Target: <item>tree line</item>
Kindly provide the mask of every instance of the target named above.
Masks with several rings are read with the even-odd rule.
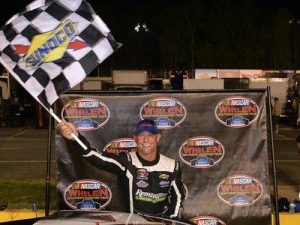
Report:
[[[158,1],[145,1],[123,8],[118,8],[100,4],[96,10],[104,14],[103,18],[111,29],[116,39],[123,43],[123,47],[101,66],[105,67],[123,69],[166,68],[209,68],[274,69],[294,69],[299,63],[296,41],[296,26],[290,21],[295,17],[288,9],[265,4],[258,0],[229,0],[223,1],[213,0],[209,1],[201,0],[176,1],[172,4],[163,4]],[[149,31],[135,31],[134,27],[138,22],[147,24]],[[109,4],[118,4],[116,0]]]
[[[130,0],[126,1],[112,0],[87,0],[111,30],[116,40],[123,44],[120,50],[99,66],[103,69],[187,69],[201,68],[274,69],[295,69],[300,67],[300,22],[297,26],[295,15],[286,8],[275,5],[273,0],[222,0]],[[141,29],[137,32],[134,28],[139,24],[146,24],[147,30]]]

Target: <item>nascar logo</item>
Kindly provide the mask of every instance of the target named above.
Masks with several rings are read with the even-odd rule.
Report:
[[[93,98],[80,98],[69,101],[64,107],[61,112],[61,117],[66,121],[73,123],[77,130],[81,130],[88,131],[97,129],[105,125],[108,121],[110,117],[110,112],[108,107],[102,102],[97,99]]]
[[[140,118],[143,119],[152,119],[156,124],[159,130],[160,129],[170,129],[174,128],[178,126],[185,120],[186,114],[186,110],[184,105],[176,99],[168,97],[156,97],[158,98],[154,98],[147,101],[141,106],[140,111]]]
[[[228,127],[235,128],[239,128],[246,127],[254,123],[257,119],[260,111],[258,106],[256,102],[253,100],[249,98],[241,96],[233,96],[226,98],[219,102],[216,107],[215,110],[215,115],[218,121],[224,125]]]
[[[237,175],[230,176],[222,180],[218,186],[218,191],[217,193],[219,198],[228,205],[240,207],[249,206],[253,204],[261,198],[264,193],[262,183],[255,178],[248,175],[239,174]]]
[[[216,217],[208,216],[199,216],[195,218],[192,218],[191,220],[194,224],[201,225],[226,225],[225,222],[220,219]]]
[[[107,206],[110,202],[112,198],[112,193],[110,189],[106,184],[101,182],[97,180],[79,180],[72,183],[65,188],[63,196],[65,202],[70,208],[75,209],[79,209],[83,210],[86,209],[95,210],[99,210]]]

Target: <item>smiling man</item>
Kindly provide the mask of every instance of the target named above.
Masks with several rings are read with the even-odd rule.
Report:
[[[73,140],[71,133],[76,134],[80,139],[89,148],[85,150],[78,145],[77,142],[74,142],[75,146],[80,152],[91,164],[100,169],[116,174],[121,185],[122,191],[124,193],[126,202],[128,206],[128,212],[146,214],[154,216],[165,217],[173,219],[180,219],[180,214],[182,210],[182,205],[184,198],[184,190],[181,178],[180,163],[163,155],[158,152],[157,145],[161,137],[154,121],[146,119],[137,123],[135,131],[134,138],[137,144],[137,152],[122,153],[118,154],[113,154],[105,152],[99,153],[94,149],[90,145],[84,137],[79,134],[72,123],[64,122],[58,124],[58,128],[63,136],[69,140]]]

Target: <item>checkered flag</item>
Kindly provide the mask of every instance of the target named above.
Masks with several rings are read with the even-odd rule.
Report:
[[[0,61],[9,72],[31,95],[49,111],[52,104],[58,99],[60,95],[80,82],[100,63],[121,46],[116,42],[110,33],[109,29],[91,7],[85,0],[36,0],[27,6],[26,10],[12,17],[5,25],[0,32]]]

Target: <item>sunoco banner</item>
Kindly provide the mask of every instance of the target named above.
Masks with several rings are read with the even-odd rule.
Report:
[[[182,170],[182,177],[188,194],[184,204],[184,217],[197,225],[207,224],[226,225],[270,225],[271,205],[270,201],[268,169],[267,146],[265,92],[261,91],[250,92],[204,92],[176,93],[152,93],[138,92],[133,94],[103,93],[97,93],[93,95],[75,94],[62,96],[56,107],[57,114],[61,114],[64,120],[72,122],[77,128],[99,152],[105,151],[113,153],[136,151],[137,147],[132,137],[135,125],[141,118],[150,118],[156,122],[162,135],[158,150],[163,154],[181,162]],[[58,209],[100,210],[125,211],[125,206],[122,196],[122,191],[118,184],[116,176],[93,167],[78,153],[72,149],[72,142],[66,140],[57,134],[56,142],[57,152],[58,186]],[[139,176],[143,176],[147,171],[140,171]],[[146,185],[141,182],[141,186]]]

